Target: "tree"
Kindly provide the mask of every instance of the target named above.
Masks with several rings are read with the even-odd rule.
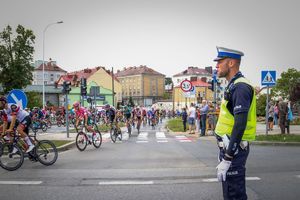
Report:
[[[31,92],[26,92],[27,100],[28,101],[27,106],[28,108],[39,107],[41,108],[42,106],[42,102],[41,95],[37,92],[33,92],[33,91]]]
[[[272,89],[272,93],[273,93],[277,96],[281,96],[284,98],[288,98],[290,97],[290,93],[296,88],[299,83],[300,77],[300,71],[297,70],[293,68],[289,68],[286,72],[281,73],[281,78],[277,79],[277,81],[276,86]]]
[[[165,80],[165,85],[169,85],[173,83],[172,80],[172,78],[168,77],[166,77]]]
[[[3,89],[4,93],[6,93],[13,89],[22,89],[29,85],[33,79],[32,74],[34,67],[29,64],[33,61],[34,46],[33,48],[35,37],[32,30],[25,29],[22,25],[18,25],[16,31],[17,35],[13,38],[12,28],[8,25],[0,34],[0,84],[2,84]]]
[[[256,109],[257,116],[265,116],[266,114],[266,98],[267,98],[266,94],[263,94],[258,96],[256,105],[257,111]]]

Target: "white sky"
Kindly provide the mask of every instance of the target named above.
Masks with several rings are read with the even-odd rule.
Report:
[[[42,60],[42,51],[43,31],[48,23],[64,20],[63,24],[53,25],[46,31],[45,44],[45,60],[51,58],[57,61],[58,65],[69,72],[89,67],[104,66],[108,68],[114,67],[115,71],[124,67],[146,65],[167,76],[171,76],[184,70],[189,66],[203,67],[208,66],[215,66],[213,60],[216,56],[216,46],[222,46],[243,51],[245,55],[242,61],[241,72],[256,85],[260,85],[261,70],[277,70],[277,75],[291,67],[299,69],[300,23],[299,0],[254,0],[250,1],[236,0],[129,0],[25,0],[0,0],[0,32],[8,23],[15,29],[18,23],[33,31],[36,36],[34,60]]]

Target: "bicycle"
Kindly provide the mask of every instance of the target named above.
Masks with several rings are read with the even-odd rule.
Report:
[[[114,144],[118,138],[121,142],[122,138],[122,134],[121,129],[116,127],[116,124],[112,122],[111,124],[110,135],[111,139],[113,142]]]
[[[45,121],[43,120],[33,120],[31,126],[32,131],[35,133],[39,132],[38,131],[38,129],[40,129],[44,132],[48,131],[47,130],[47,125]]]
[[[94,129],[97,129],[92,133],[91,137],[89,134],[88,136],[87,129],[88,128],[82,125],[80,130],[74,125],[77,132],[76,141],[76,145],[79,151],[84,151],[89,143],[90,146],[92,143],[95,148],[100,148],[100,147],[102,143],[102,136],[98,128],[97,124],[94,124]]]
[[[1,136],[0,149],[0,166],[4,169],[9,170],[7,171],[12,171],[16,170],[22,166],[25,157],[28,157],[31,161],[36,162],[38,161],[45,166],[49,166],[53,164],[57,161],[58,156],[58,152],[56,146],[51,141],[47,140],[37,140],[35,132],[34,135],[28,135],[31,141],[35,146],[33,150],[27,153],[26,152],[28,146],[21,136],[20,136],[15,129],[13,132],[13,138],[9,140],[5,139]]]
[[[126,124],[129,136],[130,138],[131,134],[131,130],[132,132],[131,126],[131,122],[130,121],[132,120],[128,119],[127,118]]]

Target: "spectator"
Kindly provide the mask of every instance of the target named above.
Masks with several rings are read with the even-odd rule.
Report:
[[[213,133],[214,133],[215,125],[215,116],[214,118],[215,114],[214,107],[212,103],[210,101],[209,103],[208,118],[208,123],[210,130],[211,128],[212,133]],[[215,134],[213,134],[211,134],[213,135]]]
[[[206,126],[206,121],[207,115],[209,108],[206,100],[203,100],[202,103],[202,108],[200,109],[201,127],[201,132],[200,136],[205,136]]]
[[[184,132],[186,132],[186,128],[187,116],[186,108],[183,108],[182,111],[182,118],[184,130]]]
[[[191,103],[188,114],[189,131],[189,134],[194,134],[195,132],[195,122],[196,110],[193,103]]]
[[[270,106],[268,112],[268,130],[272,131],[273,130],[274,116],[274,107],[272,102],[270,102]]]
[[[200,110],[198,106],[196,108],[196,117],[195,115],[196,123],[196,131],[197,133],[200,132],[201,127],[200,118]]]
[[[279,127],[279,123],[278,120],[279,117],[278,113],[279,115],[278,106],[278,101],[277,101],[274,106],[274,125],[278,125]]]
[[[291,121],[293,120],[293,116],[291,107],[291,103],[290,100],[287,104],[288,109],[287,118],[285,125],[285,127],[287,130],[287,134],[290,134],[290,130],[289,126]]]
[[[281,134],[285,134],[285,127],[287,118],[288,108],[287,103],[283,101],[282,97],[280,97],[278,98],[279,102],[278,104],[279,118],[279,125],[281,130]]]

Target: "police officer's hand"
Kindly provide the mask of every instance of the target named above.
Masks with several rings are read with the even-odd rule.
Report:
[[[223,159],[216,168],[217,170],[217,175],[218,181],[223,182],[221,181],[226,181],[226,174],[231,164],[231,161],[228,161]]]

